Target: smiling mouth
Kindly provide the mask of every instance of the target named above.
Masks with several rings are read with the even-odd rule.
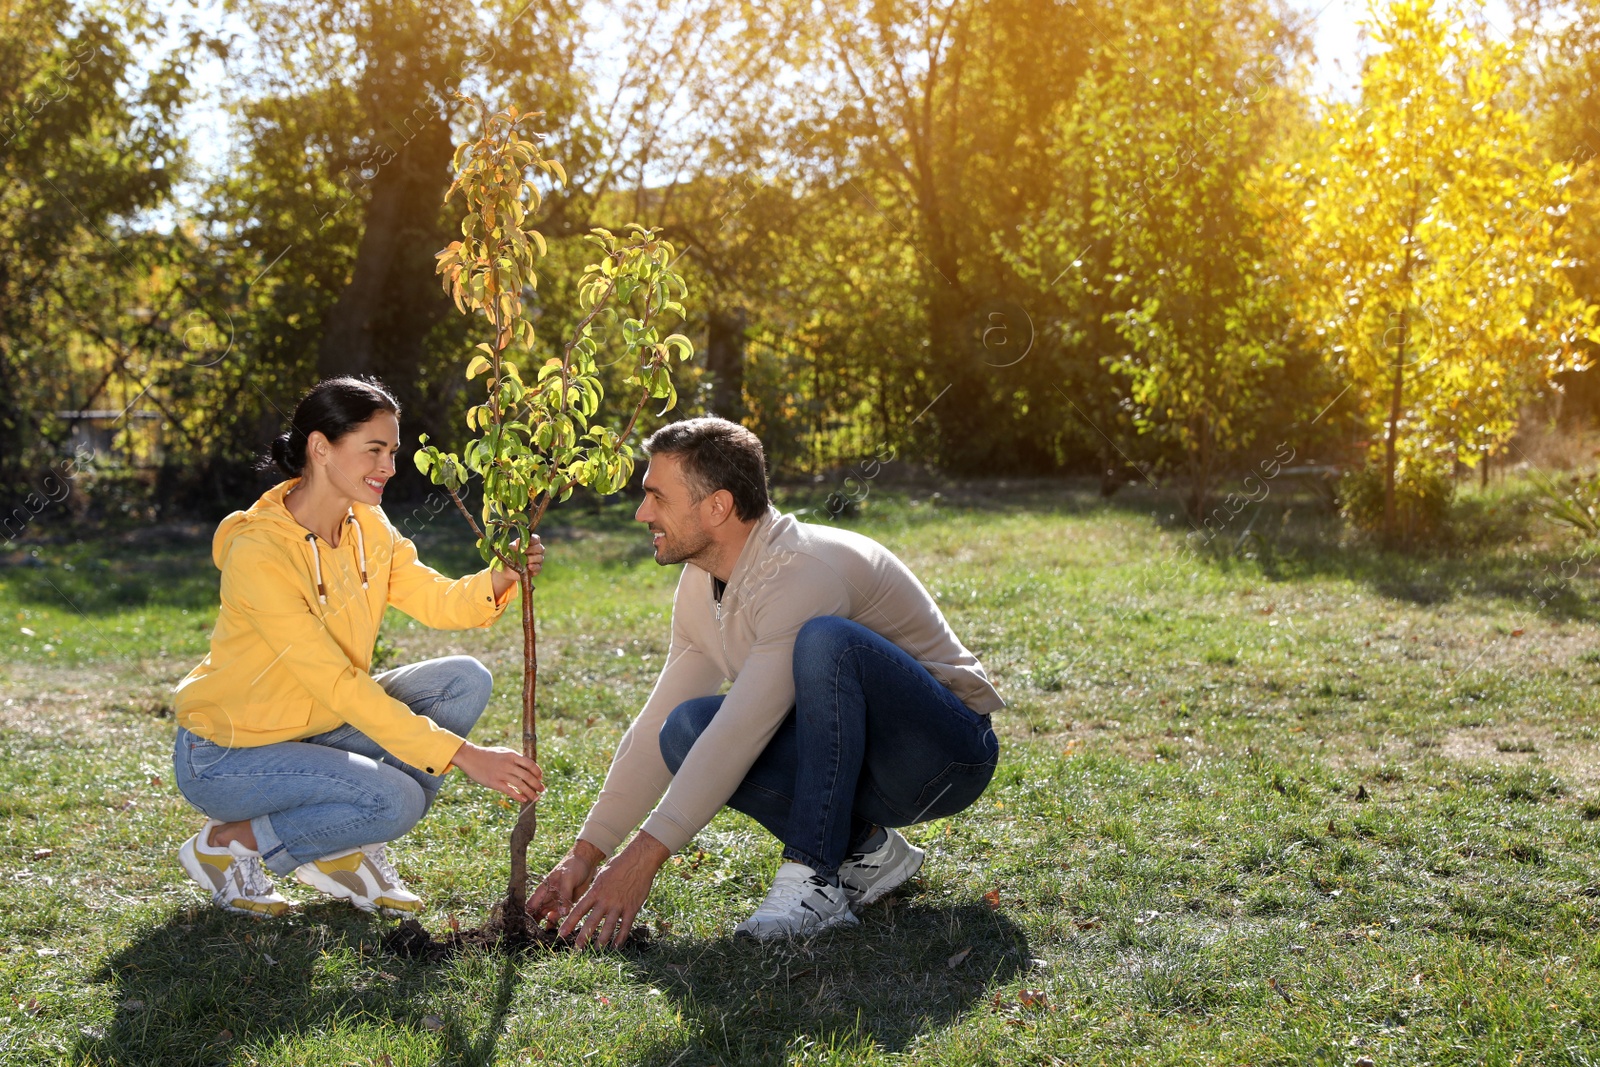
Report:
[[[372,480],[374,479],[364,479],[365,484],[376,492],[382,493],[387,482]]]

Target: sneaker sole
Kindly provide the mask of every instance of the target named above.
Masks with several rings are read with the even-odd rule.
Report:
[[[296,868],[295,876],[298,881],[310,888],[327,896],[346,901],[359,910],[371,914],[380,914],[390,917],[405,917],[415,915],[423,909],[420,901],[410,907],[401,907],[384,903],[385,898],[368,898],[359,896],[349,889],[330,880],[331,888],[316,883]]]
[[[885,881],[870,889],[859,897],[853,897],[846,888],[847,899],[854,907],[864,907],[876,902],[888,894],[898,889],[918,873],[926,858],[925,850],[912,847],[898,865],[886,877]]]
[[[764,935],[740,928],[734,930],[735,937],[761,942],[800,939],[808,938],[839,927],[859,925],[859,919],[849,911],[823,921],[802,932],[797,933],[785,932],[775,932]]]

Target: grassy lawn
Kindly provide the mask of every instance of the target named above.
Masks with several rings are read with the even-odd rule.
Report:
[[[217,591],[208,534],[48,543],[11,554],[0,576],[0,1064],[873,1063],[1600,1064],[1600,591],[1592,568],[1546,589],[1574,548],[1540,525],[1515,487],[1464,502],[1464,535],[1430,556],[1394,556],[1340,541],[1328,517],[1280,492],[1197,554],[1168,498],[1129,490],[1107,502],[1077,486],[1028,485],[984,493],[875,490],[851,525],[891,546],[917,570],[1005,694],[1002,765],[988,794],[967,814],[909,830],[931,860],[907,890],[865,911],[860,928],[780,947],[734,942],[729,931],[762,897],[779,851],[750,821],[724,813],[664,871],[643,918],[664,934],[645,952],[466,957],[433,966],[385,956],[379,943],[391,924],[282,886],[305,905],[275,923],[215,912],[177,866],[174,849],[200,822],[171,785],[169,687],[204,654]],[[542,871],[571,841],[623,730],[662,663],[674,571],[656,567],[621,505],[600,514],[562,512],[540,593],[543,762],[550,787],[533,862]],[[401,870],[428,901],[428,926],[475,925],[503,885],[510,805],[455,777],[428,819],[395,850]],[[490,633],[431,633],[392,613],[384,634],[395,663],[461,651],[481,657],[501,679],[486,722],[488,737],[512,737],[520,643],[511,617]],[[425,559],[460,574],[477,559],[450,514],[424,531]]]

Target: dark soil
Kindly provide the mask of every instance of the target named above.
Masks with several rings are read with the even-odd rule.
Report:
[[[504,925],[501,910],[497,905],[488,921],[481,927],[454,931],[437,939],[415,919],[406,919],[382,940],[385,951],[407,958],[436,962],[468,950],[526,951],[537,948],[553,951],[569,950],[575,946],[572,938],[560,938],[556,933],[530,920],[518,929],[508,930]],[[637,925],[631,930],[623,948],[645,949],[651,945],[652,933],[646,925]]]

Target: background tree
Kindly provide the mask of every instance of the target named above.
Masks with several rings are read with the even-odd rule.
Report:
[[[129,337],[160,328],[129,317],[132,282],[165,258],[168,240],[141,224],[141,215],[166,202],[179,171],[181,143],[174,126],[188,88],[188,64],[206,40],[191,34],[168,54],[160,50],[166,26],[161,13],[140,2],[102,10],[82,8],[62,0],[33,0],[8,9],[0,53],[0,241],[7,253],[0,257],[0,491],[15,490],[64,438],[68,429],[55,412],[102,404],[128,353]]]
[[[1090,68],[1052,133],[1064,166],[1081,174],[1044,205],[1040,221],[1021,228],[1018,270],[1074,299],[1078,323],[1097,315],[1116,335],[1080,325],[1084,342],[1092,338],[1106,366],[1123,379],[1133,427],[1155,438],[1183,474],[1190,517],[1203,517],[1220,472],[1238,464],[1267,423],[1286,423],[1288,380],[1282,370],[1293,346],[1283,294],[1267,263],[1267,236],[1255,209],[1255,173],[1282,141],[1280,126],[1294,116],[1283,78],[1300,45],[1294,33],[1262,5],[1184,2],[1129,10],[1117,40]],[[1076,224],[1070,241],[1087,240],[1070,250],[1056,235],[1067,218]]]
[[[1512,437],[1521,407],[1558,373],[1577,364],[1580,343],[1592,338],[1596,309],[1572,293],[1561,230],[1573,164],[1542,159],[1534,147],[1527,119],[1510,93],[1516,56],[1452,7],[1437,12],[1431,0],[1399,0],[1374,14],[1371,31],[1379,50],[1365,62],[1359,101],[1329,108],[1319,156],[1281,168],[1283,203],[1300,206],[1304,235],[1292,251],[1296,273],[1306,281],[1303,315],[1325,332],[1372,434],[1371,459],[1382,477],[1381,529],[1391,541],[1402,533],[1396,486],[1417,485],[1457,461],[1471,466]]]

